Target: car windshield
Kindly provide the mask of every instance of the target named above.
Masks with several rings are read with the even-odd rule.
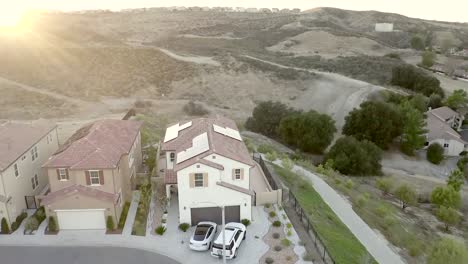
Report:
[[[197,226],[195,231],[194,234],[194,240],[200,241],[204,240],[207,232],[210,227],[209,225],[201,225]]]

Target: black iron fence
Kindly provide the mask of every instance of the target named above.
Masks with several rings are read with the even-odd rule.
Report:
[[[334,264],[336,263],[331,255],[320,237],[316,231],[314,226],[304,209],[301,207],[299,202],[293,193],[289,189],[287,192],[284,188],[283,191],[282,202],[284,206],[291,207],[299,218],[299,219],[306,231],[308,236],[310,237],[313,242],[316,249],[324,263],[329,264]],[[273,189],[278,189],[278,184],[275,179],[271,174],[262,157],[260,153],[254,153],[253,158],[261,167],[266,177],[270,184]]]

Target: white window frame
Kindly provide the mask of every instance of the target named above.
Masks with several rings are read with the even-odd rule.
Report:
[[[92,186],[98,186],[102,185],[100,181],[100,179],[99,170],[90,170],[89,172],[90,182]],[[97,179],[98,183],[93,183],[93,179],[96,179],[96,176],[93,176],[93,173],[96,173],[97,175]]]
[[[35,146],[31,149],[31,153],[32,161],[35,161],[38,157],[38,155],[37,146]]]
[[[449,147],[449,143],[444,143],[444,148],[448,148]]]
[[[233,177],[237,180],[241,180],[241,169],[234,169],[234,170],[235,177]]]
[[[175,156],[176,156],[174,152],[171,152],[169,156],[170,158],[170,162],[174,162],[175,160]]]
[[[33,190],[36,190],[39,184],[38,183],[38,177],[36,173],[35,176],[31,178],[31,181]]]
[[[203,173],[195,173],[194,176],[194,187],[198,188],[203,187],[204,187],[204,177]],[[200,177],[201,175],[201,179],[197,179],[197,177]],[[201,185],[198,184],[202,183],[201,184]]]
[[[65,168],[59,168],[58,171],[59,171],[59,175],[60,181],[68,181],[67,174],[67,169]]]
[[[13,167],[14,167],[15,176],[16,178],[20,176],[19,169],[17,163],[15,163]]]

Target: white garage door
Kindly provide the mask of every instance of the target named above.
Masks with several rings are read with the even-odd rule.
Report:
[[[94,209],[92,210],[56,210],[59,227],[62,230],[85,229],[106,229],[104,209]]]

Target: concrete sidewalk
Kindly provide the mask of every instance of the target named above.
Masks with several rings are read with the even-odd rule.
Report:
[[[367,250],[375,259],[379,264],[402,264],[404,263],[400,256],[391,249],[388,241],[384,238],[376,234],[354,211],[350,203],[342,197],[322,179],[318,176],[299,166],[295,165],[293,171],[302,175],[312,182],[314,188],[319,194],[327,205],[331,208],[340,219],[350,230],[354,235],[363,245]],[[278,160],[273,163],[282,167],[281,161]]]
[[[131,236],[133,226],[140,199],[140,192],[138,191],[133,191],[132,196],[132,201],[128,212],[127,217],[122,233],[122,235],[127,236]]]

